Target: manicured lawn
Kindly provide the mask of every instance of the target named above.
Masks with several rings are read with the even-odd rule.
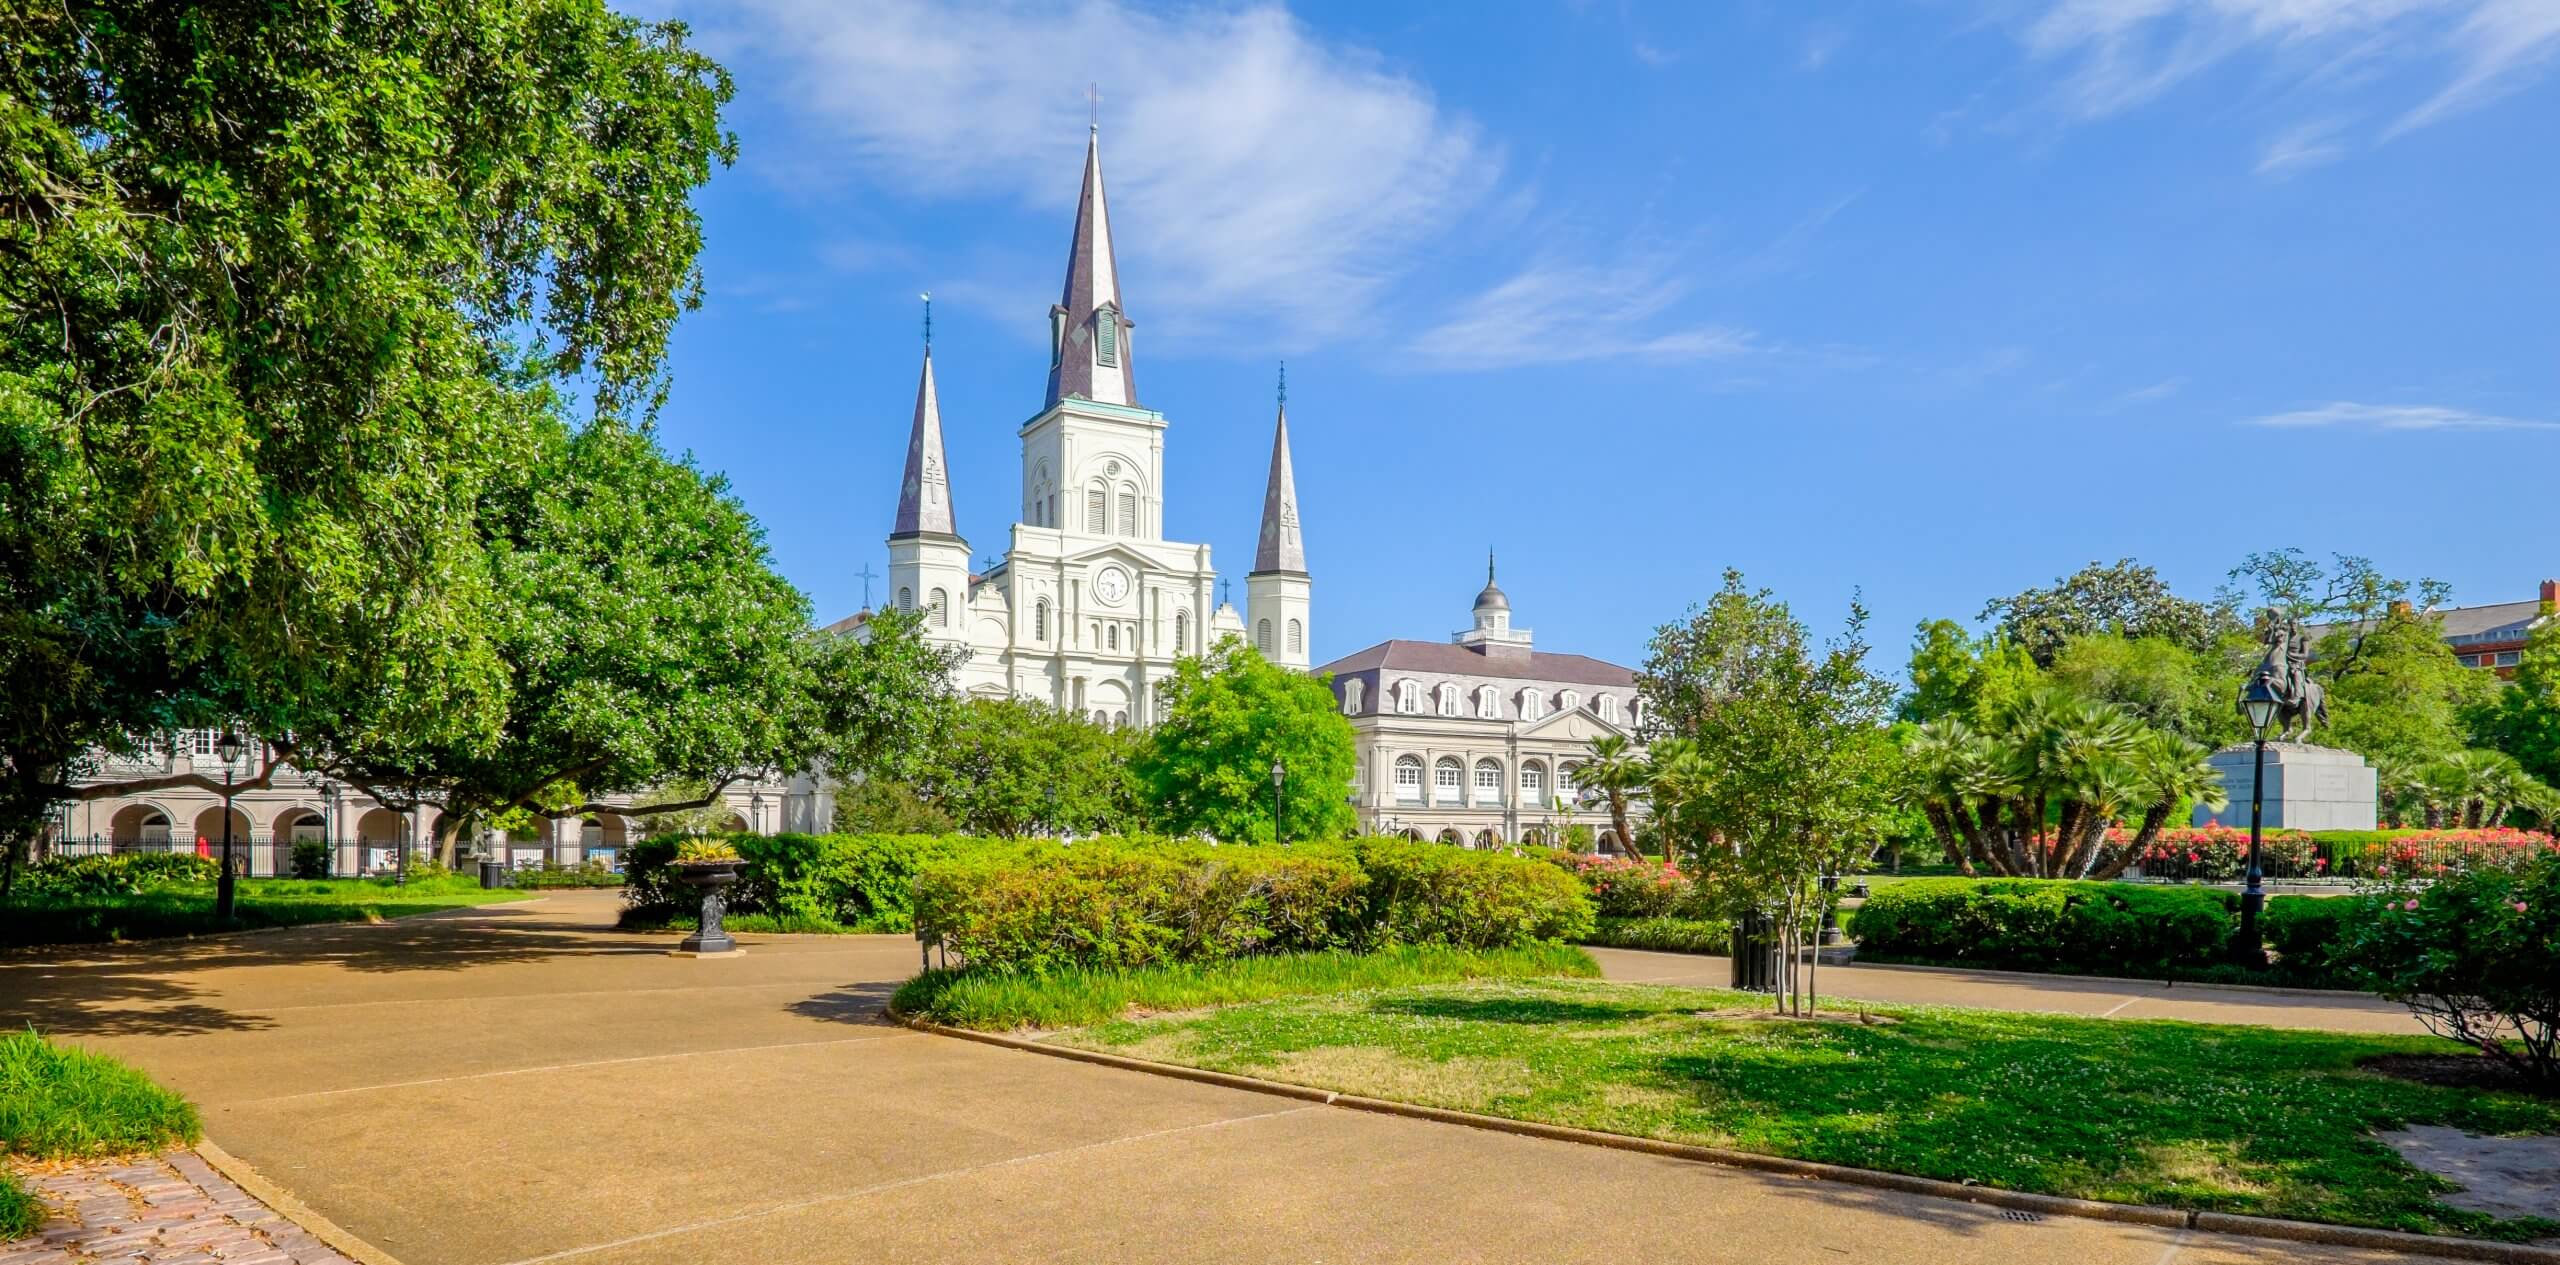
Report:
[[[1671,917],[1628,918],[1598,917],[1592,934],[1580,938],[1580,943],[1605,947],[1717,955],[1729,952],[1730,923]]]
[[[376,921],[413,914],[531,897],[517,891],[481,889],[473,876],[416,877],[403,887],[387,879],[247,879],[238,881],[235,921],[225,927],[213,918],[215,895],[212,884],[165,886],[116,895],[19,896],[0,908],[0,947],[117,941],[200,934],[214,931],[344,921]]]
[[[2484,1133],[2560,1133],[2560,1100],[2413,1084],[2357,1070],[2357,1059],[2378,1053],[2455,1051],[2445,1042],[2152,1021],[2120,1021],[1940,1008],[1867,1007],[1879,1022],[1817,1022],[1766,1017],[1767,1000],[1743,994],[1571,980],[1526,980],[1408,987],[1265,1002],[1194,1014],[1115,1020],[1057,1038],[1081,1046],[1421,1104],[2053,1194],[2512,1239],[2560,1231],[2560,1223],[2497,1220],[2436,1203],[2439,1181],[2405,1164],[2369,1131],[2436,1122]]]
[[[156,1085],[133,1068],[108,1057],[50,1043],[29,1030],[0,1037],[0,1153],[40,1160],[82,1159],[155,1151],[198,1140],[201,1128],[195,1110],[186,1100]],[[32,1233],[41,1220],[41,1206],[4,1170],[0,1170],[0,1242]]]
[[[1137,1014],[1189,1011],[1244,1002],[1445,981],[1556,976],[1597,977],[1600,968],[1586,952],[1568,945],[1538,944],[1522,948],[1477,951],[1412,946],[1365,954],[1334,952],[1268,956],[1125,971],[1062,971],[1042,976],[947,970],[928,971],[903,985],[892,1000],[896,1011],[946,1024],[988,1030],[1079,1027]]]

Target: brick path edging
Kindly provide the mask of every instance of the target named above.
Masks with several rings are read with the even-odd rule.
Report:
[[[1057,1058],[1357,1110],[1775,1174],[1823,1180],[2023,1211],[2248,1237],[2382,1250],[2427,1257],[2492,1262],[2502,1265],[2560,1265],[2560,1248],[2044,1195],[1741,1151],[1576,1128],[1331,1092],[1310,1087],[1052,1044],[1004,1034],[950,1027],[890,1010],[887,1017],[917,1031]]]
[[[48,1218],[33,1236],[0,1245],[0,1265],[74,1265],[109,1261],[139,1265],[399,1265],[392,1258],[321,1218],[208,1141],[193,1150],[177,1149],[162,1154],[34,1167],[25,1172],[32,1192],[47,1206]]]

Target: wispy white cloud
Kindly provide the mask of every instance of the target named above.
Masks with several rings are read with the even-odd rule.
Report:
[[[1678,54],[1647,41],[1639,39],[1633,44],[1632,50],[1635,57],[1648,66],[1659,67],[1670,65],[1680,60]]]
[[[2339,428],[2384,431],[2419,431],[2507,429],[2560,429],[2560,422],[2511,418],[2451,407],[2427,405],[2377,405],[2340,401],[2315,407],[2246,419],[2249,425],[2284,428]]]
[[[1836,23],[1816,23],[1804,37],[1798,63],[1799,69],[1810,72],[1822,70],[1848,40],[1848,31]]]
[[[1662,330],[1661,319],[1686,293],[1686,284],[1649,265],[1597,268],[1549,262],[1532,265],[1461,304],[1453,318],[1416,336],[1406,348],[1413,363],[1426,368],[1471,370],[1611,359],[1682,361],[1727,360],[1755,354],[1767,348],[1753,331],[1717,324],[1695,324]]]
[[[2302,170],[2333,162],[2345,155],[2348,146],[2338,137],[2342,126],[2338,120],[2324,120],[2292,127],[2269,141],[2255,169],[2256,175],[2280,177]]]
[[[2290,81],[2337,83],[2345,66],[2376,62],[2434,67],[2444,86],[2385,129],[2386,138],[2450,117],[2517,86],[2560,51],[2560,5],[2550,0],[2054,0],[2036,4],[2012,27],[2032,57],[2061,69],[2056,101],[2064,112],[2080,118],[2101,118],[2143,105],[2206,70],[2244,53],[2263,54],[2273,75]]]
[[[1504,154],[1469,120],[1441,107],[1427,88],[1364,50],[1325,42],[1279,7],[1146,12],[1107,0],[1039,6],[995,0],[948,5],[906,0],[847,5],[831,0],[667,0],[691,8],[705,44],[734,60],[754,60],[776,77],[802,136],[796,149],[761,159],[768,172],[815,186],[863,182],[921,199],[999,196],[1045,210],[1073,205],[1089,81],[1102,85],[1105,161],[1118,237],[1144,270],[1146,288],[1132,295],[1133,314],[1159,342],[1253,326],[1320,338],[1341,333],[1404,266],[1410,246],[1477,204],[1499,180]]]

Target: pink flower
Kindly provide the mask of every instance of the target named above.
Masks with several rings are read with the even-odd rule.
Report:
[[[2416,911],[2419,907],[2419,901],[2415,898],[2411,898],[2406,903],[2404,908],[2409,911]]]
[[[2514,910],[2520,914],[2527,912],[2527,904],[2523,901],[2515,901],[2513,905]]]

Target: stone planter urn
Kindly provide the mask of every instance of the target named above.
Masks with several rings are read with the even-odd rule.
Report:
[[[701,903],[698,929],[681,940],[678,951],[689,955],[705,955],[740,952],[737,942],[726,933],[722,920],[725,912],[724,891],[738,881],[741,861],[679,862],[674,866],[678,879],[700,893]]]

